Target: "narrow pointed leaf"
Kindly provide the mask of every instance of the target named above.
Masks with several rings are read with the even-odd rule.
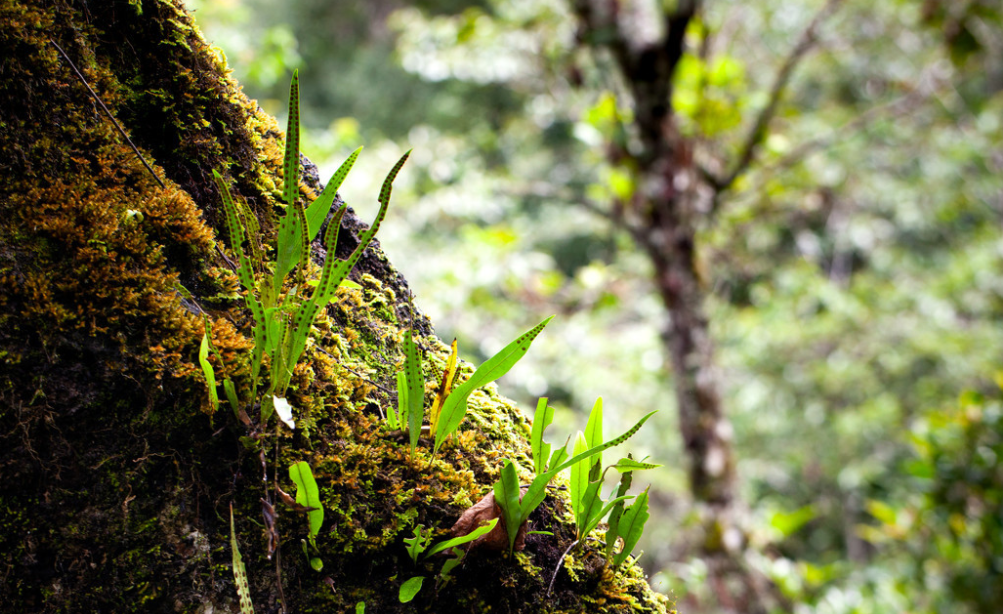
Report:
[[[434,451],[438,450],[444,440],[458,428],[466,414],[468,398],[474,391],[503,376],[525,355],[532,343],[554,316],[551,316],[516,339],[480,366],[470,378],[454,390],[446,400],[441,412],[439,429],[436,433]]]
[[[451,347],[451,354],[448,360],[447,365],[442,374],[439,387],[429,413],[430,432],[434,435],[437,431],[438,423],[442,407],[446,399],[450,393],[457,373],[457,342],[454,337]]]
[[[238,258],[238,277],[246,292],[245,301],[252,313],[255,324],[253,335],[255,344],[252,353],[251,371],[252,391],[252,399],[255,395],[257,383],[267,338],[264,308],[260,300],[255,296],[256,286],[251,263],[248,256],[249,246],[236,206],[221,175],[213,168],[213,175],[221,194],[232,250]]]
[[[383,183],[378,200],[382,204],[388,204],[391,196],[393,182],[404,164],[408,158],[412,150],[409,149],[399,160],[388,174]]]
[[[603,438],[603,430],[602,426],[603,418],[603,402],[601,397],[598,397],[589,416],[584,435],[590,449],[601,445]],[[602,455],[598,454],[589,461],[591,465],[597,464],[601,465]]]
[[[618,532],[625,542],[622,551],[616,555],[614,562],[615,566],[621,565],[630,554],[642,535],[644,526],[649,517],[648,508],[648,491],[647,489],[639,495],[631,506],[624,511],[619,521]]]
[[[290,86],[289,101],[289,114],[286,135],[286,145],[284,155],[284,185],[283,198],[287,206],[294,206],[299,192],[299,177],[300,163],[299,159],[300,119],[298,70],[293,73]]]
[[[515,464],[510,460],[506,460],[499,479],[494,485],[494,492],[495,500],[502,509],[505,522],[505,526],[510,546],[509,552],[512,552],[518,531],[524,520],[523,516],[528,517],[528,512],[524,514],[520,504],[520,485]]]
[[[635,434],[643,425],[647,420],[657,412],[657,410],[648,413],[630,429],[621,435],[604,443],[599,446],[592,448],[581,454],[577,455],[566,461],[556,468],[551,469],[548,473],[555,474],[567,468],[580,461],[624,442]]]
[[[312,508],[316,508],[307,513],[311,540],[318,535],[324,519],[324,509],[321,501],[318,487],[309,464],[305,461],[299,461],[288,468],[290,477],[297,487],[296,502],[301,505]]]
[[[571,499],[573,516],[578,520],[582,515],[581,511],[584,499],[589,483],[589,472],[590,468],[588,458],[584,458],[583,460],[571,466],[570,477],[569,492]],[[572,454],[578,456],[589,450],[588,442],[584,434],[580,431],[577,432]]]
[[[493,530],[499,520],[493,517],[487,524],[476,529],[469,534],[457,537],[437,544],[427,551],[424,556],[427,558],[451,548],[471,542]]]
[[[531,433],[531,448],[534,465],[534,473],[539,474],[545,472],[552,445],[544,442],[543,437],[545,429],[549,426],[553,419],[554,415],[554,409],[547,404],[548,400],[545,396],[544,398],[539,399],[533,421]]]
[[[238,595],[241,614],[254,614],[254,610],[250,595],[249,586],[246,572],[236,539],[232,505],[231,503],[230,514],[230,526],[231,532],[230,541],[232,553],[232,568]]]
[[[315,239],[335,200],[338,190],[360,154],[362,147],[358,147],[337,170],[328,182],[319,197],[313,201],[307,209],[306,215],[308,223],[308,237],[311,242]]]
[[[637,470],[647,470],[661,467],[664,465],[641,462],[628,458],[624,458],[619,460],[616,464],[610,467],[621,473],[625,473]]]
[[[407,409],[408,405],[407,396],[407,380],[406,373],[402,370],[397,373],[397,386],[398,400],[396,414],[392,420],[388,417],[388,421],[391,422],[389,426],[393,429],[403,429],[407,422]],[[394,411],[392,407],[389,413],[393,415]]]
[[[410,328],[405,338],[405,369],[407,380],[407,396],[408,426],[411,453],[413,454],[417,446],[424,414],[424,380],[419,353],[413,337],[413,328]]]
[[[214,371],[212,365],[208,360],[209,352],[209,337],[207,331],[203,336],[198,354],[198,359],[204,375],[207,385],[210,403],[213,413],[218,409],[218,394],[216,388],[216,380]]]

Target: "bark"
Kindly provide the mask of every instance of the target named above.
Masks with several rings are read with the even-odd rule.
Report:
[[[435,588],[436,562],[413,566],[402,543],[417,522],[444,533],[492,484],[504,457],[526,459],[525,424],[519,411],[491,387],[472,396],[469,424],[433,458],[424,444],[414,456],[384,428],[379,415],[391,404],[406,325],[407,285],[374,243],[351,274],[364,289],[342,292],[315,324],[310,351],[297,367],[289,400],[296,409],[297,430],[276,430],[249,404],[243,422],[226,408],[213,413],[196,358],[206,315],[225,370],[241,390],[250,390],[246,357],[251,325],[233,269],[212,169],[228,175],[236,198],[247,204],[268,239],[273,233],[283,143],[281,131],[226,75],[225,62],[205,44],[180,2],[171,0],[29,1],[0,0],[0,300],[0,552],[0,610],[23,612],[235,612],[238,607],[229,544],[231,503],[256,611],[345,612],[364,600],[368,611],[502,612],[667,611],[666,599],[651,592],[638,568],[604,569],[598,549],[590,544],[558,578],[552,597],[543,591],[564,546],[574,538],[562,496],[551,495],[531,520],[556,536],[527,535],[525,552],[511,559],[488,552],[472,552],[450,581]],[[299,550],[308,528],[302,513],[273,499],[262,513],[273,480],[289,493],[296,490],[284,469],[300,459],[310,462],[324,501],[325,520],[317,542],[324,569],[315,573]],[[315,261],[352,252],[363,224],[352,214],[345,219],[335,255],[313,245]],[[442,365],[450,353],[420,317],[415,322],[428,363]],[[399,583],[416,574],[430,577],[415,602],[404,607],[396,600]],[[302,199],[314,198],[322,186],[306,160]],[[267,560],[267,540],[274,513],[281,555]],[[124,127],[121,134],[102,106]],[[437,369],[426,369],[431,385]]]

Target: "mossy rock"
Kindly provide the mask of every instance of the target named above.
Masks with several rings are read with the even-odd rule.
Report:
[[[406,443],[388,433],[381,416],[394,402],[394,374],[401,367],[409,290],[374,242],[351,275],[362,289],[344,289],[315,324],[310,348],[296,371],[289,399],[297,409],[297,430],[241,423],[228,408],[213,412],[196,358],[206,313],[229,376],[246,390],[250,321],[231,267],[219,195],[210,175],[215,168],[230,176],[233,193],[253,211],[266,237],[272,236],[283,145],[282,131],[229,79],[223,57],[207,46],[181,2],[162,0],[0,2],[0,267],[0,552],[0,607],[10,612],[236,612],[237,595],[230,566],[229,506],[233,511],[257,612],[280,611],[281,594],[294,612],[347,612],[365,600],[368,612],[666,612],[667,600],[651,591],[637,566],[611,571],[592,544],[576,554],[548,596],[545,589],[572,532],[561,493],[552,494],[531,520],[556,536],[530,535],[525,551],[513,557],[475,552],[437,589],[430,580],[414,602],[402,606],[396,597],[401,582],[414,575],[435,576],[439,563],[413,566],[402,544],[417,522],[444,533],[465,509],[489,491],[504,457],[526,460],[528,429],[519,410],[490,387],[471,396],[471,414],[458,435],[433,458],[426,441],[412,458]],[[327,514],[317,542],[324,570],[314,572],[300,548],[308,527],[304,516],[278,504],[281,561],[268,560],[260,500],[264,495],[261,455],[284,490],[295,490],[283,468],[300,459],[312,464]],[[414,324],[426,356],[429,395],[449,352],[420,315]],[[63,49],[153,167],[151,173],[101,109],[55,45]],[[344,219],[336,256],[343,257],[355,248],[362,223],[352,212]],[[311,200],[322,186],[306,160],[301,196]],[[315,260],[329,257],[315,244]]]

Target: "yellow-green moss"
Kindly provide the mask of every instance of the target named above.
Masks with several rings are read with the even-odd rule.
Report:
[[[0,1],[0,155],[7,176],[0,186],[0,368],[11,375],[0,383],[0,498],[11,512],[0,524],[0,547],[8,556],[0,601],[19,611],[193,611],[232,607],[235,594],[229,569],[227,505],[234,501],[239,536],[256,602],[273,608],[277,597],[273,562],[266,560],[261,519],[261,466],[257,450],[266,450],[271,472],[278,442],[278,480],[291,491],[284,468],[300,459],[312,463],[327,516],[318,543],[326,566],[320,575],[311,570],[297,548],[307,529],[304,518],[279,506],[285,593],[299,612],[343,611],[366,599],[372,611],[537,612],[621,611],[650,606],[665,611],[633,565],[611,574],[574,562],[572,581],[558,580],[558,600],[543,596],[561,543],[572,533],[560,492],[553,494],[532,519],[558,537],[533,536],[531,547],[513,559],[475,551],[437,596],[430,582],[412,607],[398,604],[395,590],[411,574],[435,575],[438,561],[413,566],[401,542],[416,522],[435,528],[439,539],[462,512],[489,491],[504,458],[529,466],[522,413],[491,386],[470,396],[468,420],[434,458],[426,440],[412,457],[405,441],[389,432],[381,418],[394,402],[395,374],[402,364],[402,282],[376,251],[352,274],[364,288],[342,291],[316,323],[305,358],[296,369],[289,399],[297,409],[298,429],[247,429],[226,410],[209,419],[204,382],[194,361],[203,329],[200,308],[210,315],[213,339],[223,361],[214,367],[247,391],[250,323],[236,278],[218,251],[229,252],[210,170],[219,169],[232,178],[234,195],[254,212],[267,247],[273,232],[283,146],[279,127],[226,76],[225,61],[206,45],[178,1],[156,0],[80,4],[63,0],[36,3]],[[50,37],[64,47],[167,185],[160,188],[50,43]],[[429,398],[450,349],[432,336],[422,336]],[[181,299],[178,281],[193,293],[198,305]],[[301,185],[303,199],[315,198],[317,186]],[[415,329],[431,330],[420,317]]]

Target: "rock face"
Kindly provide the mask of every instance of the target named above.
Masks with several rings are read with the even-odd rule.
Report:
[[[402,364],[408,285],[373,244],[351,275],[362,289],[343,290],[315,323],[310,348],[296,370],[289,399],[296,410],[296,431],[264,423],[255,407],[247,406],[248,425],[224,405],[213,413],[197,357],[206,314],[225,369],[241,391],[249,388],[246,356],[252,324],[226,256],[230,253],[219,195],[211,179],[214,168],[231,177],[231,189],[256,217],[266,238],[273,235],[283,143],[280,129],[228,77],[222,57],[207,46],[178,0],[0,0],[0,328],[0,553],[0,610],[14,612],[238,612],[231,558],[228,508],[232,503],[255,610],[305,612],[346,612],[363,600],[368,612],[575,612],[666,611],[666,599],[651,592],[636,566],[610,571],[594,547],[575,552],[557,576],[553,594],[544,594],[562,550],[573,539],[563,499],[553,494],[530,520],[555,536],[528,535],[525,550],[514,556],[472,552],[447,582],[435,583],[441,561],[413,564],[402,543],[417,523],[434,529],[441,540],[462,512],[489,491],[504,457],[526,461],[526,425],[518,409],[490,388],[472,395],[467,422],[434,458],[424,442],[413,457],[380,418],[396,401],[395,374]],[[309,526],[304,515],[275,500],[281,556],[268,559],[261,499],[267,496],[262,474],[288,492],[296,491],[285,468],[301,459],[311,463],[326,516],[316,542],[324,569],[314,572],[302,550]],[[449,353],[422,317],[414,325],[425,354],[429,395]],[[335,255],[343,257],[355,247],[361,222],[352,213],[345,220]],[[414,602],[403,606],[397,599],[400,583],[417,574],[428,578]],[[152,173],[90,95],[87,81],[152,166]],[[321,187],[308,165],[300,193],[309,202]],[[317,262],[331,256],[315,244]]]

